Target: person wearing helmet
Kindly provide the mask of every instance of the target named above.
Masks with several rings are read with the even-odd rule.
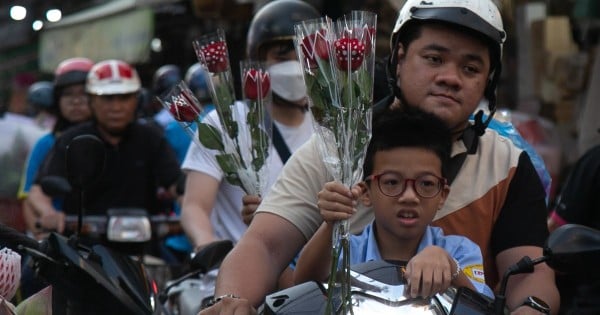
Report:
[[[39,81],[30,86],[27,93],[27,102],[32,108],[32,110],[35,114],[35,122],[41,127],[45,129],[51,129],[56,119],[53,106],[54,101],[53,94],[54,87],[52,82],[48,81]]]
[[[451,130],[454,141],[450,171],[451,190],[443,207],[437,214],[432,224],[441,227],[445,233],[466,236],[481,247],[485,265],[460,266],[473,274],[485,272],[486,283],[494,289],[508,268],[525,256],[539,257],[548,232],[545,222],[547,213],[544,189],[527,154],[509,140],[486,128],[488,120],[478,113],[472,125],[468,119],[483,98],[488,100],[491,113],[496,107],[495,91],[501,69],[502,46],[506,37],[499,11],[491,0],[408,0],[400,11],[391,40],[391,57],[389,63],[390,82],[395,93],[375,107],[399,109],[413,106],[434,114],[443,120]],[[360,186],[322,191],[324,184],[333,180],[319,156],[315,141],[311,140],[294,154],[259,207],[250,227],[221,265],[214,296],[225,296],[203,314],[228,314],[249,312],[248,306],[260,304],[267,293],[273,291],[279,272],[285,268],[322,223],[316,197],[323,196],[337,205],[333,210],[347,211],[339,218],[349,218],[351,229],[358,233],[372,218],[372,211],[355,202],[362,192]],[[553,271],[546,264],[538,264],[533,273],[511,278],[506,293],[507,305],[513,314],[540,314],[546,310],[533,308],[527,301],[533,296],[549,304],[552,315],[558,311],[560,297],[556,288]],[[230,298],[231,294],[241,298]]]
[[[47,82],[40,86],[33,86],[29,89],[38,92],[30,95],[39,102],[44,102],[56,116],[56,119],[51,132],[38,139],[28,157],[26,167],[21,180],[18,197],[23,199],[27,197],[37,175],[38,171],[56,139],[63,131],[72,126],[91,119],[91,113],[88,102],[88,98],[85,92],[85,83],[87,75],[93,64],[91,60],[81,57],[74,57],[62,61],[55,70],[53,83]],[[23,208],[23,212],[27,229],[39,238],[41,230],[35,224],[39,218],[30,207],[29,203],[25,202]],[[60,200],[55,200],[55,206],[60,208]]]
[[[170,91],[172,87],[182,81],[182,76],[180,68],[176,65],[172,64],[167,64],[158,68],[153,75],[152,84],[152,89],[155,96],[160,96]],[[161,106],[153,118],[161,127],[165,128],[168,124],[174,120],[167,110]],[[152,102],[152,104],[156,104],[156,102]]]
[[[250,24],[247,36],[247,55],[248,59],[264,62],[270,77],[272,96],[272,101],[267,107],[273,122],[273,146],[269,149],[267,190],[277,177],[290,154],[298,149],[313,133],[311,116],[307,115],[308,101],[300,64],[293,43],[294,33],[294,24],[304,20],[320,17],[319,12],[309,4],[299,0],[281,0],[270,2],[259,9]],[[250,198],[250,203],[254,205],[260,202],[259,196],[245,196],[242,189],[223,180],[223,173],[214,161],[214,153],[209,157],[199,151],[206,149],[191,145],[181,168],[188,174],[182,204],[182,223],[185,231],[196,249],[218,239],[228,239],[236,243],[245,231],[252,216],[252,211],[244,212],[244,218],[239,214],[242,207],[242,198]],[[216,112],[208,114],[211,119],[216,120]],[[240,101],[236,106],[244,106]]]
[[[48,197],[35,183],[35,179],[57,138],[68,128],[91,119],[91,111],[89,107],[87,94],[85,92],[85,83],[87,75],[93,64],[92,60],[82,57],[73,57],[60,62],[54,72],[54,78],[53,82],[44,83],[40,86],[31,86],[30,91],[39,92],[30,96],[38,102],[44,102],[56,116],[51,132],[44,135],[38,139],[29,153],[25,167],[22,175],[18,193],[18,198],[25,201],[22,204],[23,217],[27,231],[32,237],[39,239],[47,235],[41,227],[42,220],[49,221],[64,221],[64,214],[60,211],[52,212],[49,216],[42,217],[36,209],[29,201],[30,193],[39,195],[52,202],[52,207],[62,210],[62,199]],[[37,292],[48,284],[36,280],[30,268],[24,268],[20,291],[21,296],[25,298]]]
[[[28,199],[41,218],[40,224],[43,229],[54,229],[60,232],[64,231],[64,221],[45,219],[55,217],[56,210],[45,196],[34,192],[34,187],[41,191],[38,181],[45,176],[57,176],[68,178],[65,163],[67,146],[73,138],[85,134],[95,135],[105,143],[107,156],[102,176],[86,192],[84,207],[86,214],[95,215],[105,214],[108,209],[122,207],[135,207],[145,209],[151,214],[161,213],[158,191],[162,188],[173,191],[180,172],[179,165],[172,150],[164,138],[161,131],[154,127],[139,123],[136,118],[137,101],[141,85],[137,72],[131,65],[119,60],[106,60],[97,63],[91,68],[87,76],[85,90],[89,96],[89,106],[93,114],[92,121],[80,124],[66,131],[58,138],[37,178],[36,183],[33,187]],[[76,196],[68,195],[64,201],[63,209],[65,214],[75,214],[78,207]]]

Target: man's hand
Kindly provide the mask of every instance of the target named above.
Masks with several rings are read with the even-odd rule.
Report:
[[[249,225],[254,217],[255,212],[260,204],[262,200],[259,196],[251,195],[245,195],[242,199],[243,206],[242,209],[241,214],[243,221],[246,225]]]
[[[333,181],[325,184],[322,189],[318,194],[318,200],[317,204],[320,210],[321,215],[324,220],[329,223],[350,218],[356,211],[357,199],[362,193],[362,189],[358,184],[351,189],[338,182]]]
[[[42,214],[37,220],[36,223],[36,229],[41,232],[48,231],[55,231],[62,234],[64,232],[65,224],[65,216],[64,212],[54,211]]]
[[[258,312],[252,307],[251,303],[247,300],[242,298],[238,298],[224,297],[217,303],[212,306],[200,311],[199,315],[254,315]]]

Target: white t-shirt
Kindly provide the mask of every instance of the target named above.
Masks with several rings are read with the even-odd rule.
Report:
[[[219,189],[211,215],[211,222],[215,236],[221,239],[228,239],[236,243],[245,231],[247,227],[243,222],[241,217],[242,199],[244,192],[240,187],[229,184],[224,178],[224,174],[216,162],[215,157],[219,152],[201,147],[192,141],[182,165],[184,171],[194,171],[201,172],[213,177],[220,182]],[[313,126],[312,117],[308,112],[302,124],[296,127],[286,126],[274,121],[291,153],[295,152],[300,146],[310,138],[313,133]],[[281,159],[271,143],[269,150],[269,155],[265,164],[268,168],[268,179],[264,195],[266,195],[277,178],[283,166]],[[220,129],[216,111],[211,111],[203,121],[215,125]],[[240,118],[240,131],[247,130],[245,120]],[[244,110],[245,103],[236,102],[238,111]],[[187,190],[186,193],[194,193]]]

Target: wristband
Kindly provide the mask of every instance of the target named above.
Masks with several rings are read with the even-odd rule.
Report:
[[[454,273],[451,276],[451,281],[455,280],[457,278],[461,271],[461,268],[459,262],[454,258],[452,258],[454,261],[456,265],[456,269]]]

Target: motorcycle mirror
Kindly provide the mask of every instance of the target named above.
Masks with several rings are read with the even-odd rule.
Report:
[[[80,189],[85,189],[91,184],[100,176],[104,169],[106,153],[104,143],[97,137],[90,134],[74,137],[67,147],[66,162],[68,180],[72,187]]]
[[[59,176],[44,176],[40,181],[40,185],[43,192],[47,195],[53,197],[64,197],[71,192],[72,188],[67,179],[63,177]]]
[[[202,272],[206,272],[210,270],[219,266],[222,261],[229,252],[233,247],[232,241],[228,240],[222,240],[210,243],[199,250],[190,261],[190,266],[192,270],[201,270]]]
[[[586,226],[575,224],[566,224],[555,230],[548,238],[544,250],[544,256],[548,257],[546,264],[556,271],[572,274],[585,272],[589,276],[589,270],[595,269],[600,263],[600,231]]]
[[[513,266],[509,267],[507,271],[504,275],[499,290],[494,303],[495,314],[504,314],[504,309],[506,297],[505,294],[506,287],[509,276],[522,273],[530,273],[534,271],[534,266],[545,261],[549,267],[556,271],[572,275],[581,275],[590,276],[589,270],[593,270],[600,262],[600,231],[586,226],[575,224],[567,224],[558,228],[550,234],[546,242],[543,252],[543,256],[532,260],[526,256]]]

